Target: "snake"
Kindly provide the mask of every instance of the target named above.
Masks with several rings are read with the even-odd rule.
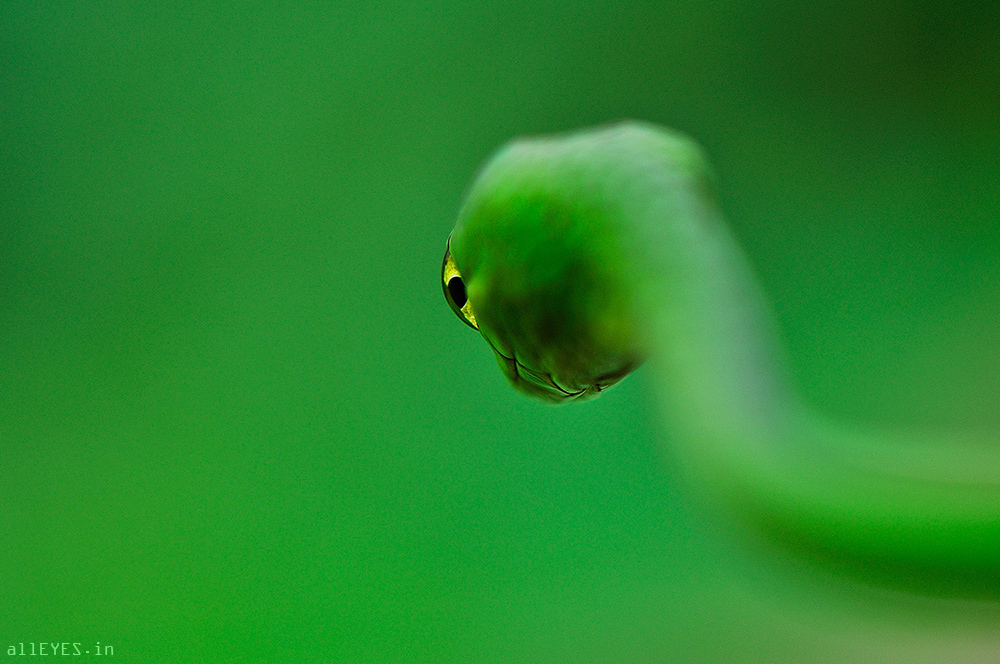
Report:
[[[558,134],[515,138],[487,159],[467,191],[446,244],[440,283],[450,309],[485,340],[514,389],[553,404],[590,400],[644,364],[676,457],[681,459],[689,482],[757,532],[802,556],[833,562],[865,579],[1000,596],[1000,438],[992,431],[917,432],[850,425],[817,411],[797,393],[765,294],[722,211],[715,176],[703,149],[686,134],[650,123],[632,120]]]

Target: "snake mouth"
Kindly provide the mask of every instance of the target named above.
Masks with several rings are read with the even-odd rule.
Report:
[[[620,371],[599,378],[593,383],[576,390],[569,390],[558,384],[551,373],[534,370],[520,363],[514,354],[509,357],[500,352],[490,341],[486,339],[496,357],[501,370],[515,388],[530,395],[555,403],[563,403],[574,400],[586,400],[596,396],[631,372],[634,367],[630,366]]]

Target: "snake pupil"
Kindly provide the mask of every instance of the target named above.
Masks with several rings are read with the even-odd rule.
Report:
[[[447,286],[450,296],[460,310],[468,300],[463,280],[458,276],[453,276],[448,282]]]

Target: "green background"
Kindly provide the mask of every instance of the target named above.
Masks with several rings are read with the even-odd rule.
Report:
[[[487,347],[446,308],[438,281],[443,246],[464,191],[482,160],[513,135],[570,129],[631,116],[677,127],[701,140],[716,164],[726,210],[772,300],[794,372],[808,400],[844,418],[917,427],[996,426],[1000,345],[1000,21],[993,2],[583,2],[545,1],[479,3],[4,2],[0,11],[0,645],[46,641],[111,644],[124,661],[452,662],[889,661],[914,640],[842,653],[838,637],[815,643],[816,626],[845,622],[826,595],[800,591],[799,562],[708,526],[675,476],[668,438],[654,426],[641,372],[593,403],[553,408],[524,399],[506,387]],[[734,577],[778,593],[784,623],[762,627],[725,593]],[[869,618],[848,612],[861,634]]]

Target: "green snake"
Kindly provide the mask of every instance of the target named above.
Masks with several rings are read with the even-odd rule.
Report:
[[[709,163],[696,143],[684,135],[647,123],[627,122],[555,136],[517,139],[500,149],[483,167],[468,192],[448,241],[442,271],[442,285],[447,302],[460,319],[480,332],[493,351],[502,371],[516,389],[555,403],[592,398],[646,361],[675,446],[693,482],[769,537],[816,558],[834,560],[871,578],[926,579],[996,597],[1000,584],[1000,438],[987,434],[921,435],[852,429],[815,413],[795,395],[761,289],[718,207]]]

